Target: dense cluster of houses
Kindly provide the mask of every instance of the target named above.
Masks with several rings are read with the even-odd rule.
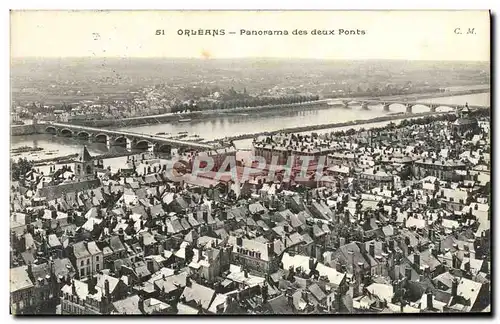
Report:
[[[327,154],[327,162],[319,178],[313,163],[306,177],[266,179],[267,168],[244,182],[222,177],[214,178],[212,172],[174,182],[168,177],[162,160],[145,154],[130,157],[127,166],[116,172],[101,168],[85,148],[71,168],[44,175],[33,170],[11,185],[10,227],[11,237],[10,286],[11,312],[15,314],[49,313],[78,315],[89,314],[297,314],[366,313],[473,312],[490,312],[490,118],[482,118],[465,129],[450,122],[438,122],[357,132],[346,136],[286,135],[256,140],[256,153],[269,158],[279,153],[283,162],[291,155],[310,154],[318,157]],[[300,166],[290,166],[292,175],[300,170]]]

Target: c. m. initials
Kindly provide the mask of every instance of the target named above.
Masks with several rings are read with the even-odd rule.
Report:
[[[473,34],[473,35],[477,34],[475,32],[475,28],[467,28],[467,30],[466,31],[462,31],[462,29],[458,27],[459,28],[455,28],[454,33],[457,34],[461,35],[464,34],[468,35]]]

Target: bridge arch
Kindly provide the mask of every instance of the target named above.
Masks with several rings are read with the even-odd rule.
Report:
[[[172,145],[167,143],[159,143],[161,144],[157,144],[157,151],[161,153],[168,153],[170,154],[172,149]]]
[[[97,134],[94,138],[94,141],[100,143],[107,143],[109,138],[107,134],[101,133]]]
[[[84,139],[88,140],[90,137],[90,133],[86,131],[80,131],[79,133],[78,131],[77,137],[80,139]]]
[[[48,126],[47,128],[46,126],[45,132],[51,134],[55,135],[56,133],[57,135],[57,131],[56,127],[52,126]]]
[[[446,112],[455,110],[455,108],[450,105],[444,104],[438,104],[434,105],[434,111]]]
[[[60,135],[64,137],[72,137],[73,135],[73,131],[67,128],[64,128],[60,131]]]
[[[121,146],[126,147],[129,140],[124,136],[120,136],[116,138],[115,137],[113,144],[113,145],[117,146]]]
[[[150,149],[148,148],[154,144],[147,140],[142,139],[144,140],[137,140],[133,146],[132,147],[133,149],[144,150]]]

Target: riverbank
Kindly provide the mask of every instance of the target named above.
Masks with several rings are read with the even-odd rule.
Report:
[[[282,129],[274,131],[261,132],[227,137],[215,140],[216,141],[224,140],[234,141],[250,139],[260,136],[266,136],[281,133],[288,133],[311,132],[318,130],[351,126],[383,122],[417,118],[429,116],[436,116],[454,113],[454,111],[450,111],[446,112],[427,112],[407,114],[397,115],[389,115],[373,118],[360,120],[356,120],[345,122],[324,124],[309,126],[301,126]],[[485,110],[489,108],[481,108]]]
[[[71,154],[69,155],[61,156],[52,158],[37,160],[33,160],[34,166],[40,166],[50,164],[63,164],[72,163],[74,158],[78,157],[78,154]],[[106,153],[98,155],[93,157],[94,160],[101,160],[120,157],[129,156],[138,154],[138,152],[122,152],[118,153]]]
[[[312,107],[316,109],[324,107],[328,109],[327,100],[308,101],[307,102],[281,105],[273,105],[250,107],[243,107],[219,110],[209,110],[184,113],[168,113],[160,115],[145,116],[139,117],[108,120],[95,120],[83,121],[73,124],[77,125],[93,127],[113,127],[113,128],[144,125],[157,124],[172,122],[178,122],[183,119],[198,120],[244,113],[255,112],[264,110],[267,111],[275,111],[281,109],[292,109]]]

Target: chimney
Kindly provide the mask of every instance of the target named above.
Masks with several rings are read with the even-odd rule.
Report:
[[[203,219],[206,225],[207,223],[208,225],[208,211],[204,210],[203,213]]]
[[[309,270],[312,271],[315,267],[315,262],[314,258],[310,257],[309,260]]]
[[[267,244],[268,256],[269,256],[273,255],[274,251],[274,242],[268,242]]]
[[[382,251],[385,253],[389,252],[388,251],[387,243],[386,241],[382,241]]]
[[[395,250],[394,239],[391,238],[389,241],[389,248],[393,253]]]
[[[76,291],[75,280],[73,279],[71,283],[72,289],[72,295],[76,296]]]
[[[404,240],[405,245],[410,246],[410,241],[409,237],[405,237]]]
[[[236,242],[238,246],[242,246],[242,238],[243,237],[239,236],[236,238]]]
[[[469,273],[471,269],[470,268],[470,258],[469,261],[464,264],[464,268],[467,273]]]
[[[415,253],[414,256],[414,264],[418,270],[419,267],[420,269],[420,255],[417,253]]]
[[[433,308],[433,295],[431,291],[430,292],[430,288],[427,292],[427,309],[432,310]]]
[[[431,229],[429,229],[428,232],[428,238],[431,242],[434,238],[434,231]]]
[[[455,277],[452,281],[452,292],[451,290],[452,297],[456,297],[457,296],[458,282],[458,281]]]
[[[143,297],[140,297],[138,303],[138,307],[142,314],[146,313],[144,311],[144,301]]]
[[[191,279],[189,275],[187,276],[186,277],[186,287],[191,287]]]
[[[124,240],[125,236],[123,228],[120,228],[118,231],[118,236],[121,242],[124,243]]]
[[[107,298],[110,298],[110,289],[109,282],[106,278],[104,282],[105,294]]]
[[[87,288],[89,293],[92,294],[93,291],[92,286],[93,281],[91,276],[90,273],[89,273],[87,277]]]
[[[202,258],[202,249],[203,248],[199,247],[197,249],[197,257],[198,263]]]
[[[27,271],[30,278],[32,278],[33,277],[32,264],[33,263],[29,262],[27,267]]]
[[[214,261],[214,249],[212,248],[208,248],[206,251],[208,259],[209,264],[210,263]]]
[[[370,242],[369,247],[369,251],[370,257],[371,255],[374,259],[375,255],[375,244],[374,242]]]
[[[411,280],[411,269],[412,268],[408,267],[406,268],[405,269],[405,277],[407,280]]]
[[[457,256],[456,255],[456,251],[452,256],[452,268],[456,269],[459,268],[459,260]]]
[[[291,292],[287,292],[287,296],[288,304],[294,311],[293,297]]]
[[[154,269],[154,261],[151,259],[149,259],[145,262],[147,262],[147,266],[148,270],[150,273],[154,273],[155,272]]]

